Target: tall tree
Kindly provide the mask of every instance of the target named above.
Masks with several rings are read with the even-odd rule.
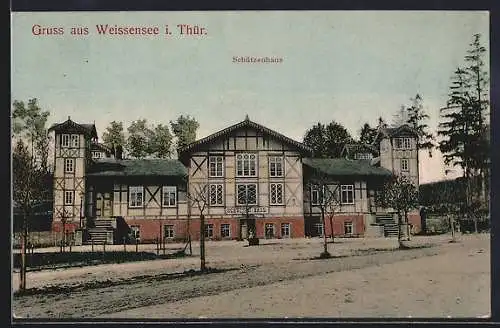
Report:
[[[454,74],[450,88],[449,98],[445,108],[441,109],[442,122],[440,123],[438,132],[443,138],[439,145],[440,150],[444,153],[445,163],[461,166],[467,186],[466,191],[466,216],[471,217],[473,208],[473,197],[471,182],[475,176],[479,175],[482,179],[483,187],[487,185],[484,182],[487,174],[489,161],[489,146],[488,129],[486,116],[489,105],[488,96],[488,79],[483,57],[486,51],[480,41],[480,35],[476,34],[465,57],[466,67],[457,69]],[[475,223],[477,228],[477,219]]]
[[[426,124],[430,117],[424,110],[423,105],[423,100],[420,94],[416,94],[416,96],[410,99],[412,103],[409,107],[406,108],[407,114],[407,119],[406,123],[408,124],[416,130],[418,135],[417,145],[417,149],[428,150],[430,156],[432,156],[432,150],[434,147],[434,138],[432,134],[428,132],[429,126]]]
[[[311,129],[307,130],[303,142],[312,149],[315,157],[339,157],[343,147],[347,143],[353,142],[354,140],[345,127],[334,121],[325,126],[321,123],[314,125]]]
[[[396,211],[398,219],[398,242],[400,249],[405,247],[402,242],[402,225],[403,219],[408,227],[408,212],[413,209],[417,208],[419,203],[418,189],[411,181],[410,179],[404,176],[396,176],[391,180],[385,184],[384,184],[382,192],[376,194],[377,205],[387,208],[391,208]],[[409,230],[408,235],[409,237]]]
[[[181,115],[174,121],[170,121],[171,129],[177,140],[176,143],[176,147],[178,150],[188,145],[196,140],[196,134],[199,127],[199,123],[193,118],[188,115],[186,116]]]
[[[150,150],[151,154],[156,158],[171,158],[172,152],[172,135],[167,125],[158,124],[153,131],[152,138],[150,141]]]
[[[308,146],[313,150],[314,157],[327,157],[326,138],[326,132],[324,124],[318,122],[318,123],[308,130],[307,130],[305,135],[303,139],[303,143]]]
[[[123,147],[126,144],[123,123],[116,121],[111,121],[103,133],[102,138],[104,145],[111,149],[115,148],[119,145]]]
[[[147,157],[151,154],[151,142],[154,136],[154,132],[149,128],[146,119],[139,119],[132,122],[128,129],[128,136],[126,146],[127,151],[129,156],[133,158],[139,159]]]
[[[361,143],[366,144],[372,144],[375,140],[377,133],[377,128],[373,128],[368,124],[370,123],[365,123],[361,129],[360,131],[360,135],[359,139]]]
[[[12,117],[13,121],[13,135],[15,139],[21,139],[26,141],[30,146],[30,152],[33,160],[41,165],[41,169],[48,170],[48,160],[50,139],[46,125],[50,113],[49,111],[45,111],[40,107],[36,98],[28,99],[27,105],[22,101],[15,100],[13,103]]]
[[[489,153],[489,129],[487,116],[489,116],[489,79],[484,58],[487,53],[486,48],[481,44],[481,34],[475,34],[465,57],[466,69],[468,82],[471,88],[470,93],[473,99],[472,107],[476,124],[474,128],[475,140],[473,146],[475,149],[475,155],[472,159],[472,166],[475,171],[474,173],[479,176],[482,184],[482,191],[484,195],[487,194],[485,179],[488,179]]]

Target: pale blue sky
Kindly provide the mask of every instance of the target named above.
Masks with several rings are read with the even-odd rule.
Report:
[[[199,138],[244,119],[246,113],[255,121],[300,141],[308,128],[317,122],[339,121],[355,135],[365,120],[374,125],[380,115],[391,121],[394,112],[418,92],[423,96],[425,108],[432,117],[431,127],[436,128],[439,108],[445,104],[451,75],[456,67],[463,64],[463,58],[474,33],[481,33],[485,44],[489,50],[489,16],[487,12],[458,12],[430,11],[424,12],[330,11],[262,12],[140,12],[12,13],[12,99],[24,100],[35,96],[43,107],[51,111],[50,123],[64,121],[69,115],[77,122],[95,122],[100,135],[111,120],[122,120],[126,126],[135,119],[145,118],[154,123],[167,123],[181,114],[193,115],[200,123]],[[208,28],[208,36],[195,38],[165,37],[98,36],[95,24],[169,26],[174,33],[176,24],[198,24]],[[440,156],[422,157],[421,182],[444,178]],[[285,59],[281,64],[237,64],[232,62],[232,56],[276,56]],[[62,36],[35,36],[30,32],[34,23],[49,27],[64,26],[66,34]],[[89,26],[89,36],[74,37],[68,34],[72,26]]]

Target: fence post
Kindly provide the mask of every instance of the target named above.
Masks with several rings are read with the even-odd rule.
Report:
[[[92,254],[94,251],[94,242],[92,238],[91,240],[91,248]]]
[[[104,240],[103,248],[103,252],[106,252],[106,248],[107,240]]]
[[[159,247],[160,247],[159,242],[157,237],[155,240],[156,244],[157,254],[158,256],[160,252]]]
[[[126,252],[126,237],[123,237],[123,240],[124,252]]]
[[[135,245],[136,247],[135,246],[136,252],[137,254],[138,252],[138,240],[136,237],[135,241]]]

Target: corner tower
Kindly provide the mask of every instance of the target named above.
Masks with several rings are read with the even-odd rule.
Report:
[[[94,124],[79,124],[73,121],[69,117],[65,122],[53,125],[49,130],[54,132],[54,159],[53,163],[54,181],[54,199],[53,230],[58,231],[62,231],[62,226],[65,226],[64,230],[71,231],[81,226],[85,214],[83,209],[85,205],[85,182],[86,172],[91,162],[91,152],[90,150],[92,143],[97,141],[97,132]]]

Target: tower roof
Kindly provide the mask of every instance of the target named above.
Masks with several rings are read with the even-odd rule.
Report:
[[[63,123],[56,123],[51,126],[47,131],[54,131],[57,133],[74,133],[85,134],[90,136],[96,138],[98,137],[96,128],[94,124],[80,124],[73,121],[72,121],[70,117]]]

